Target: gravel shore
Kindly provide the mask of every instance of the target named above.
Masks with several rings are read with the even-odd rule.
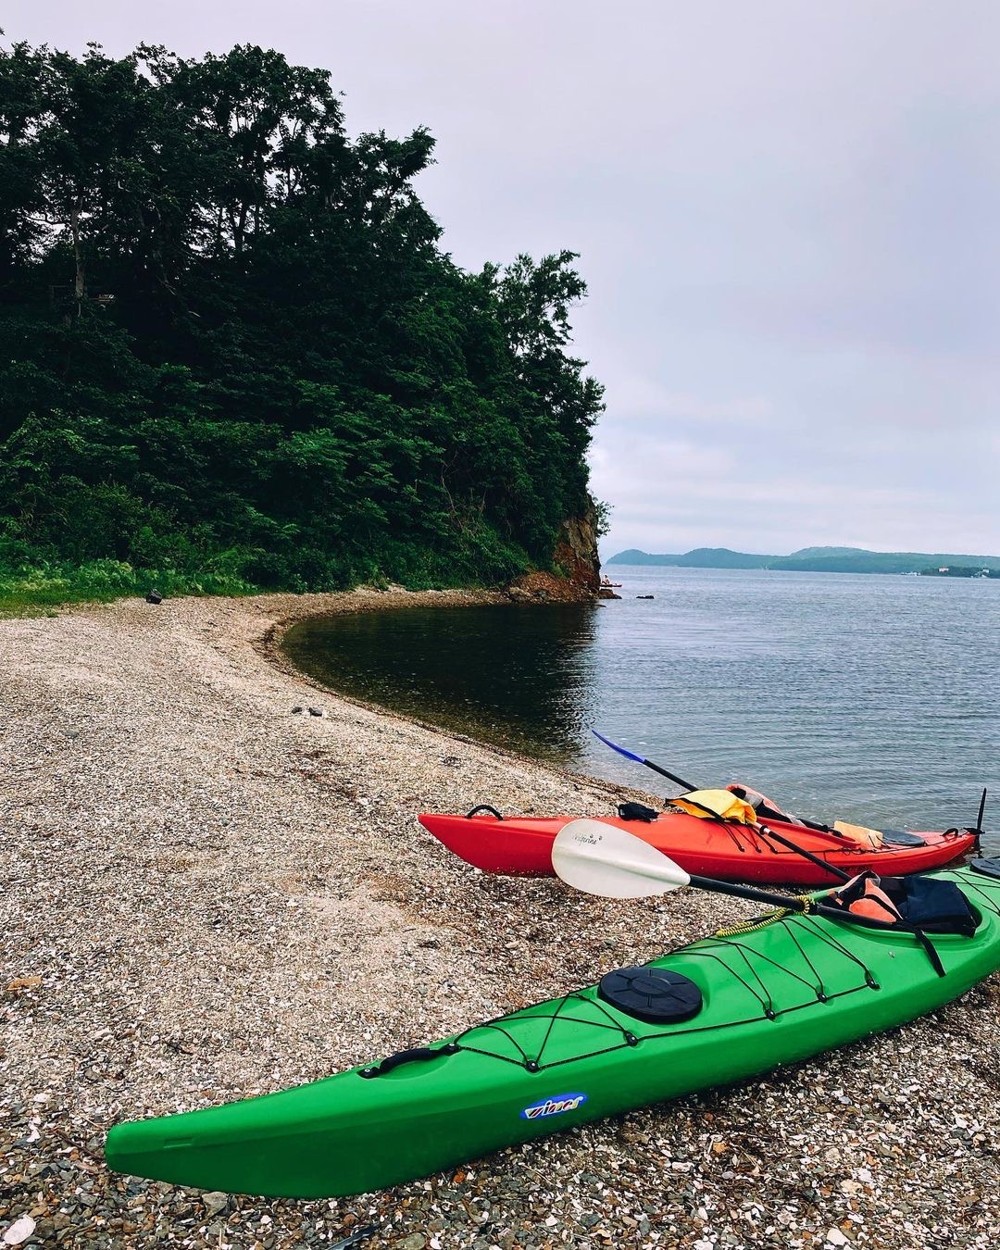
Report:
[[[648,958],[754,909],[693,890],[640,902],[608,902],[571,893],[563,884],[488,878],[451,857],[414,820],[420,810],[463,811],[485,801],[508,811],[610,813],[621,792],[332,695],[284,665],[274,646],[284,623],[319,611],[392,609],[429,602],[459,611],[464,594],[360,591],[347,595],[131,601],[0,623],[0,1247],[203,1247],[260,1250],[333,1245],[371,1225],[364,1247],[441,1248],[764,1247],[993,1248],[1000,1237],[1000,987],[996,976],[944,1010],[907,1027],[754,1082],[606,1121],[371,1196],[331,1201],[270,1201],[187,1190],[108,1173],[102,1142],[110,1124],[285,1088],[437,1037]]]

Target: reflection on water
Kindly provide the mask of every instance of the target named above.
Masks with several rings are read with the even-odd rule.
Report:
[[[595,604],[510,605],[422,608],[313,618],[290,628],[283,644],[296,666],[333,689],[538,757],[563,762],[574,756],[591,714],[596,613],[602,610]]]
[[[334,689],[590,774],[666,794],[671,784],[608,750],[589,733],[591,727],[695,783],[710,786],[741,778],[800,814],[877,825],[937,828],[974,823],[982,786],[990,787],[985,828],[1000,829],[1000,683],[996,663],[1000,618],[1000,581],[623,567],[615,568],[623,599],[595,604],[425,608],[309,620],[290,630],[285,644],[293,662]],[[991,852],[1000,852],[1000,837],[992,835]]]

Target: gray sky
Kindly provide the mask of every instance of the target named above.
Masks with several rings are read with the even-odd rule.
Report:
[[[149,8],[128,0],[6,0],[0,21],[7,38],[81,52],[89,39],[120,55],[145,40],[191,57],[249,42],[276,48],[295,63],[330,69],[352,134],[378,128],[399,136],[425,124],[437,138],[437,165],[418,180],[420,196],[444,229],[443,245],[465,269],[571,247],[591,294],[575,315],[575,349],[608,391],[592,454],[594,492],[614,508],[604,555],[632,546],[665,553],[705,545],[781,555],[806,545],[853,545],[879,549],[1000,555],[1000,280],[999,7],[991,0],[845,0],[823,5],[804,0],[633,0],[293,0],[212,4],[184,0]]]

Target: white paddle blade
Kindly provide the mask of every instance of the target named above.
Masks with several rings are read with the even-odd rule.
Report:
[[[554,871],[564,882],[581,891],[610,898],[641,898],[668,892],[689,885],[690,877],[680,866],[645,841],[617,827],[595,820],[583,818],[572,821],[561,828],[554,841],[551,856]]]

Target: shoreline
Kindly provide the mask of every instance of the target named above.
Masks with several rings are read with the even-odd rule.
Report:
[[[994,1162],[1000,1147],[999,987],[994,977],[957,1003],[916,1023],[736,1088],[618,1117],[479,1160],[456,1172],[354,1199],[297,1202],[210,1195],[108,1173],[100,1149],[111,1123],[282,1089],[434,1038],[590,981],[613,967],[640,962],[754,909],[692,891],[630,903],[573,895],[559,882],[487,878],[449,855],[414,820],[418,810],[466,810],[483,801],[510,810],[606,815],[624,788],[521,757],[331,692],[292,667],[277,648],[292,621],[320,613],[495,601],[485,593],[364,590],[339,594],[72,605],[53,617],[0,620],[0,827],[6,836],[0,909],[0,1234],[24,1215],[37,1223],[27,1247],[231,1246],[249,1250],[330,1244],[371,1223],[380,1229],[364,1247],[692,1246],[988,1247],[1000,1233]],[[292,713],[302,703],[320,708],[324,716]]]

